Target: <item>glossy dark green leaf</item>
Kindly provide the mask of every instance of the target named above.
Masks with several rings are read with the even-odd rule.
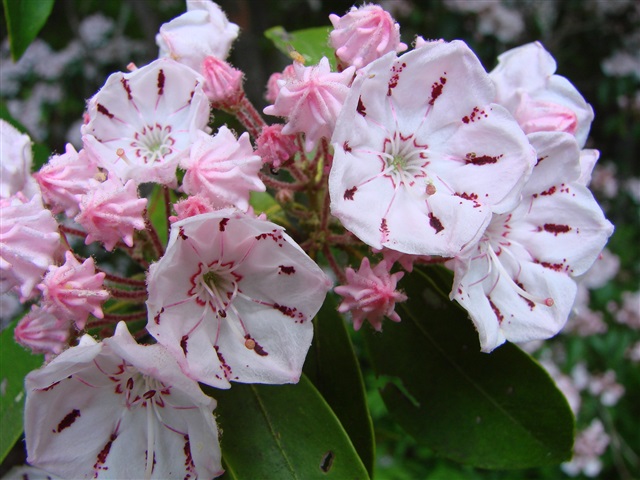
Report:
[[[234,384],[228,391],[206,389],[208,393],[216,397],[219,402],[216,411],[217,421],[222,432],[221,443],[224,465],[226,472],[223,478],[245,480],[328,479],[364,479],[369,478],[366,470],[342,426],[322,397],[309,380],[303,376],[297,385],[253,385]]]
[[[574,419],[565,399],[546,372],[532,359],[514,345],[506,344],[489,354],[481,353],[476,333],[465,312],[435,292],[433,283],[424,271],[416,271],[403,279],[402,285],[410,300],[399,309],[402,323],[385,322],[382,333],[366,332],[366,339],[377,374],[394,378],[380,391],[392,417],[421,444],[444,456],[466,464],[493,469],[513,469],[557,464],[570,458],[574,431]]]
[[[330,406],[344,427],[368,471],[372,475],[375,456],[375,443],[372,422],[368,407],[362,374],[343,318],[337,311],[338,302],[335,294],[329,293],[320,311],[314,320],[314,339],[305,364],[304,371]]]
[[[23,432],[23,414],[25,393],[24,388],[24,377],[31,371],[42,366],[44,356],[32,354],[14,341],[13,334],[15,326],[15,322],[11,327],[7,328],[0,333],[0,464]]]
[[[287,32],[282,26],[276,26],[265,31],[265,36],[274,43],[277,48],[285,54],[293,59],[294,52],[301,54],[305,61],[305,65],[314,65],[318,63],[323,56],[327,57],[331,65],[333,71],[335,71],[335,54],[333,49],[329,45],[328,38],[331,27],[319,27]]]
[[[46,22],[52,10],[54,4],[54,0],[3,0],[5,18],[9,35],[9,41],[12,58],[15,62],[20,58],[27,48],[33,41]]]
[[[147,207],[149,219],[155,229],[162,244],[166,246],[168,239],[168,234],[170,227],[168,220],[167,207],[165,200],[165,187],[156,184],[154,187],[149,199]],[[169,199],[169,203],[172,203],[176,201],[176,194],[171,190],[168,191]]]

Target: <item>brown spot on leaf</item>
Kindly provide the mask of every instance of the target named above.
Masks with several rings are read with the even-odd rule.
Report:
[[[335,454],[330,450],[323,455],[323,456],[321,460],[320,467],[321,470],[325,473],[329,472],[332,466],[335,456]]]

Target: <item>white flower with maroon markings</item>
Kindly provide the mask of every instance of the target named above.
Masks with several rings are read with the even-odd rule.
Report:
[[[151,267],[147,282],[149,295],[147,303],[149,314],[147,330],[176,356],[185,372],[194,379],[215,387],[228,388],[230,382],[279,384],[297,382],[313,333],[312,318],[319,309],[330,286],[329,280],[320,269],[278,225],[231,209],[226,209],[190,217],[174,223],[165,255]]]
[[[564,132],[531,133],[528,137],[538,153],[538,162],[524,190],[522,202],[511,212],[494,216],[480,242],[453,261],[455,276],[451,298],[457,300],[469,313],[478,331],[482,350],[489,352],[507,340],[518,343],[549,338],[559,332],[564,325],[574,303],[577,288],[574,277],[584,274],[598,257],[613,229],[588,189],[578,182],[580,174],[580,151],[574,137]]]
[[[203,394],[197,383],[184,375],[171,354],[161,345],[138,345],[122,322],[116,328],[115,336],[98,343],[86,334],[78,346],[68,349],[44,367],[29,374],[26,379],[25,435],[29,464],[65,478],[210,478],[223,474],[217,429],[212,412],[216,405],[215,400]]]
[[[434,42],[399,57],[392,53],[373,62],[358,73],[338,120],[332,140],[335,151],[329,182],[332,213],[341,220],[344,226],[376,250],[385,247],[408,254],[453,256],[478,239],[488,224],[492,213],[508,211],[517,204],[521,189],[535,162],[535,155],[520,127],[502,107],[491,104],[494,94],[490,80],[476,57],[462,41],[448,43]]]
[[[130,73],[113,73],[101,90],[89,101],[88,110],[89,122],[82,127],[84,147],[91,158],[100,166],[116,174],[124,182],[132,178],[136,183],[155,182],[172,186],[176,185],[176,168],[180,159],[188,155],[190,146],[197,131],[205,128],[209,118],[209,102],[202,89],[203,79],[193,70],[170,59],[160,59]]]
[[[594,115],[591,107],[573,85],[564,77],[554,74],[556,70],[556,62],[538,41],[509,50],[498,57],[499,65],[489,74],[496,87],[498,103],[506,107],[513,115],[527,134],[542,131],[559,131],[573,134],[581,147],[585,144]]]

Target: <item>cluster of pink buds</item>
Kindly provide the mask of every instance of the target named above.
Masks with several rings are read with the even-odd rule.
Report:
[[[482,350],[488,352],[506,341],[521,342],[550,338],[564,326],[576,298],[576,279],[596,261],[613,229],[586,186],[598,154],[583,149],[594,112],[567,79],[555,74],[555,60],[538,42],[502,54],[497,68],[488,74],[466,43],[417,40],[412,51],[400,39],[399,25],[379,6],[369,4],[329,18],[334,27],[329,38],[339,66],[324,57],[314,66],[295,61],[270,81],[264,113],[275,123],[268,125],[243,92],[244,74],[225,61],[239,30],[211,0],[188,0],[186,13],[163,25],[156,38],[160,51],[157,61],[112,75],[88,102],[80,151],[70,146],[32,175],[29,139],[2,121],[0,287],[36,304],[15,329],[16,341],[47,356],[48,364],[27,376],[26,439],[29,463],[61,477],[210,478],[223,474],[214,410],[217,401],[203,393],[198,383],[225,390],[235,383],[297,383],[313,336],[313,320],[332,285],[326,270],[339,281],[333,292],[344,298],[337,310],[348,315],[357,331],[367,321],[380,332],[385,318],[401,322],[395,305],[408,299],[397,282],[417,264],[445,263],[455,274],[450,296],[467,310],[478,332]],[[239,134],[210,122],[219,109],[235,116],[247,131]],[[110,252],[127,258],[122,267],[108,259]]]

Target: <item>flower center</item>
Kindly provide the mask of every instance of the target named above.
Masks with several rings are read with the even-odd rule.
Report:
[[[195,298],[199,305],[208,305],[221,317],[226,317],[226,310],[235,297],[238,292],[238,282],[242,277],[232,271],[236,268],[234,262],[220,264],[217,260],[208,265],[200,264],[198,272],[191,279],[192,286],[188,293]]]
[[[411,186],[415,184],[417,178],[423,178],[427,176],[426,167],[429,163],[426,153],[427,145],[419,145],[413,135],[405,137],[397,132],[390,138],[386,138],[384,142],[383,151],[379,156],[383,161],[383,175],[389,177],[396,186],[402,185]]]
[[[135,150],[136,157],[141,158],[145,164],[160,161],[167,155],[173,152],[173,146],[175,141],[171,135],[172,128],[168,125],[163,127],[159,124],[144,126],[142,131],[134,133],[134,139],[131,145]]]

